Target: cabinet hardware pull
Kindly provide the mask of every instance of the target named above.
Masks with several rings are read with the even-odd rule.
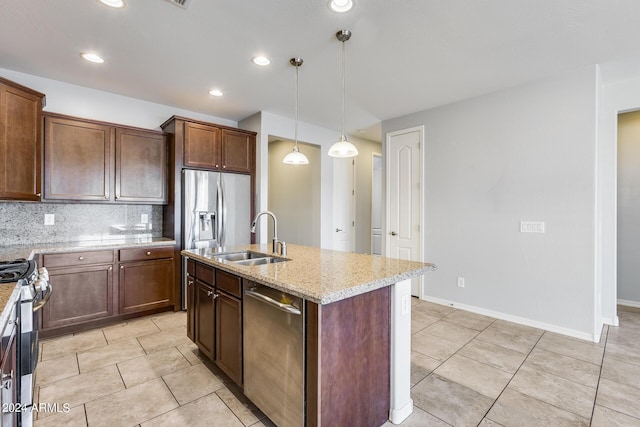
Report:
[[[221,168],[226,169],[226,165],[222,165],[224,166]]]
[[[108,270],[111,271],[112,271],[112,266],[109,266]]]
[[[212,291],[207,291],[207,296],[210,296],[214,293]]]
[[[217,293],[213,295],[213,298],[214,300],[219,297],[219,293],[218,295]]]
[[[37,193],[36,195],[37,197],[41,197],[41,193]]]
[[[122,265],[121,264],[120,269],[124,269],[124,265]]]
[[[151,253],[152,252],[148,251],[146,253],[147,256],[151,255]]]
[[[191,286],[194,284],[193,280],[188,280],[188,285]]]
[[[78,258],[80,261],[84,260],[84,258],[85,257],[81,256]]]
[[[216,164],[215,167],[218,168],[219,168],[219,164]]]

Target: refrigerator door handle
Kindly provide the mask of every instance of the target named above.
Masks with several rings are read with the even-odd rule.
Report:
[[[220,176],[220,188],[222,192],[222,198],[221,211],[220,213],[222,226],[221,233],[221,238],[222,246],[226,246],[226,238],[227,216],[227,207],[226,194],[224,182],[224,176],[222,173]]]
[[[220,247],[224,246],[224,239],[223,232],[224,228],[222,210],[223,212],[223,196],[221,183],[219,178],[217,182],[217,187],[216,214],[216,223],[217,229],[216,234],[216,238],[218,246]]]

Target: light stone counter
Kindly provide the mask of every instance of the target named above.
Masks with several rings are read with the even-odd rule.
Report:
[[[36,243],[28,245],[12,245],[0,247],[0,260],[13,260],[19,258],[32,259],[36,254],[45,253],[58,253],[82,251],[133,248],[139,246],[161,246],[176,245],[174,240],[161,237],[143,237],[141,238],[132,238],[110,239],[83,241],[52,243]]]
[[[215,259],[216,253],[208,249],[183,250],[182,255],[300,297],[318,304],[327,304],[352,297],[419,276],[436,268],[433,264],[401,260],[372,255],[357,254],[289,244],[287,257],[289,261],[253,266],[247,266],[226,262],[220,262]],[[270,254],[271,244],[239,246],[228,252],[247,250]]]

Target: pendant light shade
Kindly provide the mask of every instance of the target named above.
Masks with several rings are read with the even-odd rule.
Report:
[[[287,154],[283,159],[283,163],[287,164],[298,165],[303,165],[309,163],[308,159],[304,154],[299,151],[298,144],[298,135],[297,137],[298,129],[298,70],[303,62],[303,58],[290,58],[290,64],[296,67],[295,82],[295,132],[294,134],[295,144],[292,152]]]
[[[358,156],[358,150],[352,143],[348,142],[345,133],[345,99],[346,95],[345,74],[345,42],[349,40],[351,36],[351,32],[348,30],[341,30],[336,33],[336,38],[342,42],[342,123],[340,140],[332,145],[329,150],[328,155],[332,157],[343,158]]]

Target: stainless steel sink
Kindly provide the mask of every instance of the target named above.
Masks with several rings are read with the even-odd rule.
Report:
[[[214,257],[217,261],[249,266],[261,265],[286,261],[290,260],[289,259],[251,251],[242,251],[238,252],[216,254]]]
[[[258,258],[236,261],[232,263],[249,266],[261,265],[286,261],[288,259],[276,257],[268,257]]]

